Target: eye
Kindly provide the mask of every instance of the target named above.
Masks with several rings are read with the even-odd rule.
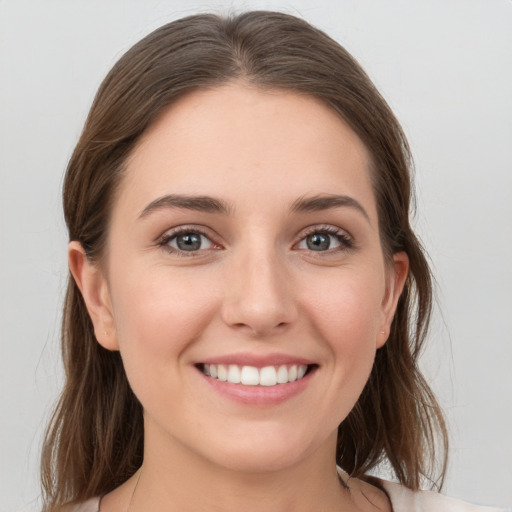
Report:
[[[201,231],[187,229],[165,235],[159,243],[159,245],[172,252],[187,252],[191,253],[214,248],[214,244],[208,236],[200,232]]]
[[[300,249],[305,249],[315,251],[325,251],[341,246],[340,242],[335,235],[320,232],[316,232],[306,236],[299,242],[298,247]]]
[[[335,250],[341,250],[351,248],[353,244],[352,240],[347,233],[337,228],[331,227],[326,228],[316,228],[301,239],[297,245],[297,249],[319,252],[323,252]]]

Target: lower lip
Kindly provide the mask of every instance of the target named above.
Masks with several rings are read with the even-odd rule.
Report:
[[[302,379],[284,384],[277,384],[273,386],[249,386],[221,381],[215,378],[207,376],[199,370],[196,369],[206,384],[210,386],[214,391],[230,399],[243,404],[257,406],[267,406],[280,404],[302,392],[309,384],[317,368],[313,368]]]

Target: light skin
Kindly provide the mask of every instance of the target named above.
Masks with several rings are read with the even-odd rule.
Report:
[[[149,128],[130,158],[114,204],[107,245],[101,262],[89,262],[77,241],[69,244],[69,266],[86,302],[99,344],[121,353],[130,384],[144,408],[145,444],[143,471],[133,498],[134,478],[102,499],[101,512],[122,511],[138,511],[205,510],[274,512],[320,510],[391,510],[386,495],[371,485],[352,479],[350,493],[339,484],[335,467],[336,430],[356,402],[369,376],[376,351],[384,344],[408,270],[408,258],[403,252],[386,261],[379,236],[377,209],[369,173],[369,154],[360,139],[333,111],[315,99],[281,91],[265,91],[236,83],[189,94],[172,106]],[[302,381],[268,387],[223,383],[203,373],[203,362],[224,360],[261,367],[302,361],[309,369]]]

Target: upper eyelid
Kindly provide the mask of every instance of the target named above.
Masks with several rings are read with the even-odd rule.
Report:
[[[204,236],[214,241],[215,236],[213,235],[212,230],[206,227],[198,225],[184,225],[180,226],[177,226],[173,228],[169,228],[164,231],[156,238],[156,242],[160,242],[163,240],[174,238],[180,234],[190,232],[194,232]]]
[[[353,240],[353,235],[347,230],[338,226],[330,224],[313,224],[315,225],[308,226],[300,230],[296,236],[297,238],[301,239],[310,234],[317,232],[326,232],[330,234],[343,234]]]

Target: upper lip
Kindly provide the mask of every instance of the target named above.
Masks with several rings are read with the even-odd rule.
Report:
[[[241,353],[232,353],[234,354],[229,354],[207,358],[198,362],[198,364],[210,364],[217,365],[222,364],[226,365],[251,366],[261,368],[268,366],[293,365],[311,365],[315,362],[298,356],[281,353],[267,354]]]

